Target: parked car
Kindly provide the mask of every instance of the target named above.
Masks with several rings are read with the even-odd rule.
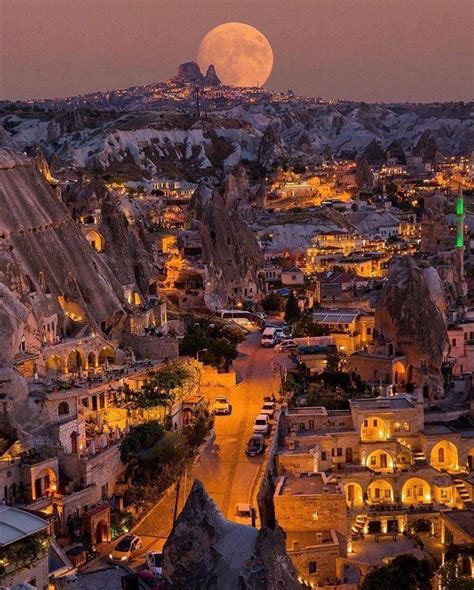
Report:
[[[229,400],[227,396],[218,396],[215,400],[213,406],[213,410],[215,414],[223,414],[225,415],[230,414],[230,404]]]
[[[149,570],[155,575],[162,576],[162,551],[148,551],[146,555],[146,563]]]
[[[255,434],[260,434],[264,435],[268,434],[269,430],[269,419],[268,415],[264,414],[259,414],[256,418],[254,423],[254,427],[253,430]]]
[[[256,456],[262,454],[265,448],[265,444],[263,435],[259,434],[255,434],[250,437],[247,443],[246,450],[246,455],[251,456]]]
[[[252,525],[252,517],[253,509],[250,504],[246,503],[237,503],[235,507],[234,518],[235,522],[242,524],[248,525]]]
[[[112,563],[127,563],[131,558],[133,553],[142,547],[142,542],[141,538],[135,535],[127,535],[121,539],[109,555],[109,561]]]
[[[162,590],[163,586],[162,576],[155,576],[151,571],[147,570],[142,570],[137,573],[138,577],[144,584],[148,589],[153,590]]]
[[[264,414],[268,416],[269,418],[273,418],[276,408],[276,404],[272,401],[266,401],[263,405],[260,414]]]

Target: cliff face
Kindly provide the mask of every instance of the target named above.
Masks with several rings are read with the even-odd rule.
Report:
[[[239,193],[239,183],[232,181],[232,193],[229,193],[229,203],[226,195],[222,196],[217,192],[200,186],[194,194],[189,207],[189,225],[200,232],[202,242],[203,262],[208,268],[210,277],[215,283],[210,290],[215,292],[222,302],[230,302],[234,298],[245,297],[245,289],[252,285],[257,288],[257,273],[263,262],[258,244],[247,224],[236,207],[236,199]]]
[[[255,590],[259,589],[274,590],[281,588],[291,590],[299,588],[295,572],[285,551],[283,534],[264,529],[258,531],[251,527],[230,522],[224,518],[207,494],[199,481],[195,481],[185,506],[163,548],[163,570],[166,588],[184,590],[215,590],[228,589]]]
[[[432,398],[440,398],[444,393],[441,369],[443,358],[449,347],[446,325],[443,313],[446,305],[444,294],[438,274],[435,268],[421,269],[408,255],[394,260],[388,279],[377,301],[375,318],[376,341],[379,346],[407,356],[407,379],[426,389],[426,393]]]
[[[36,331],[40,331],[42,319],[56,313],[62,326],[70,321],[71,314],[100,332],[101,327],[112,330],[125,314],[121,287],[107,266],[93,250],[69,215],[66,208],[53,192],[38,170],[33,160],[10,150],[1,149],[0,157],[0,280],[16,298],[27,306],[35,317]]]

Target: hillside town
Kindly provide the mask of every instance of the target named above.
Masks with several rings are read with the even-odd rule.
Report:
[[[305,106],[318,121],[338,118],[340,128],[349,127],[365,106],[383,121],[391,105],[358,105],[222,85],[212,65],[204,75],[194,62],[181,65],[176,76],[161,84],[54,101],[3,101],[0,108],[0,587],[12,589],[178,588],[369,589],[398,563],[402,569],[425,566],[433,588],[449,588],[450,578],[470,580],[474,577],[474,160],[472,104],[399,106],[424,122],[438,116],[464,133],[464,140],[445,139],[438,125],[422,124],[408,135],[353,133],[344,150],[331,130],[323,147],[302,132],[292,137],[274,123],[285,111],[297,120]]]

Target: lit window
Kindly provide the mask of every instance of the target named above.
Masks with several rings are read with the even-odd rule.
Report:
[[[408,422],[404,422],[404,429],[406,432],[410,431],[410,424]]]

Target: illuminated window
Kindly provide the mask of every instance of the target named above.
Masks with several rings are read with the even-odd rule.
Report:
[[[376,427],[378,426],[378,422],[377,419],[374,419],[373,422],[373,426]]]
[[[408,422],[404,422],[404,429],[406,432],[410,431],[410,424]]]
[[[314,561],[312,561],[308,563],[308,570],[309,574],[315,574],[317,571],[317,563]]]

